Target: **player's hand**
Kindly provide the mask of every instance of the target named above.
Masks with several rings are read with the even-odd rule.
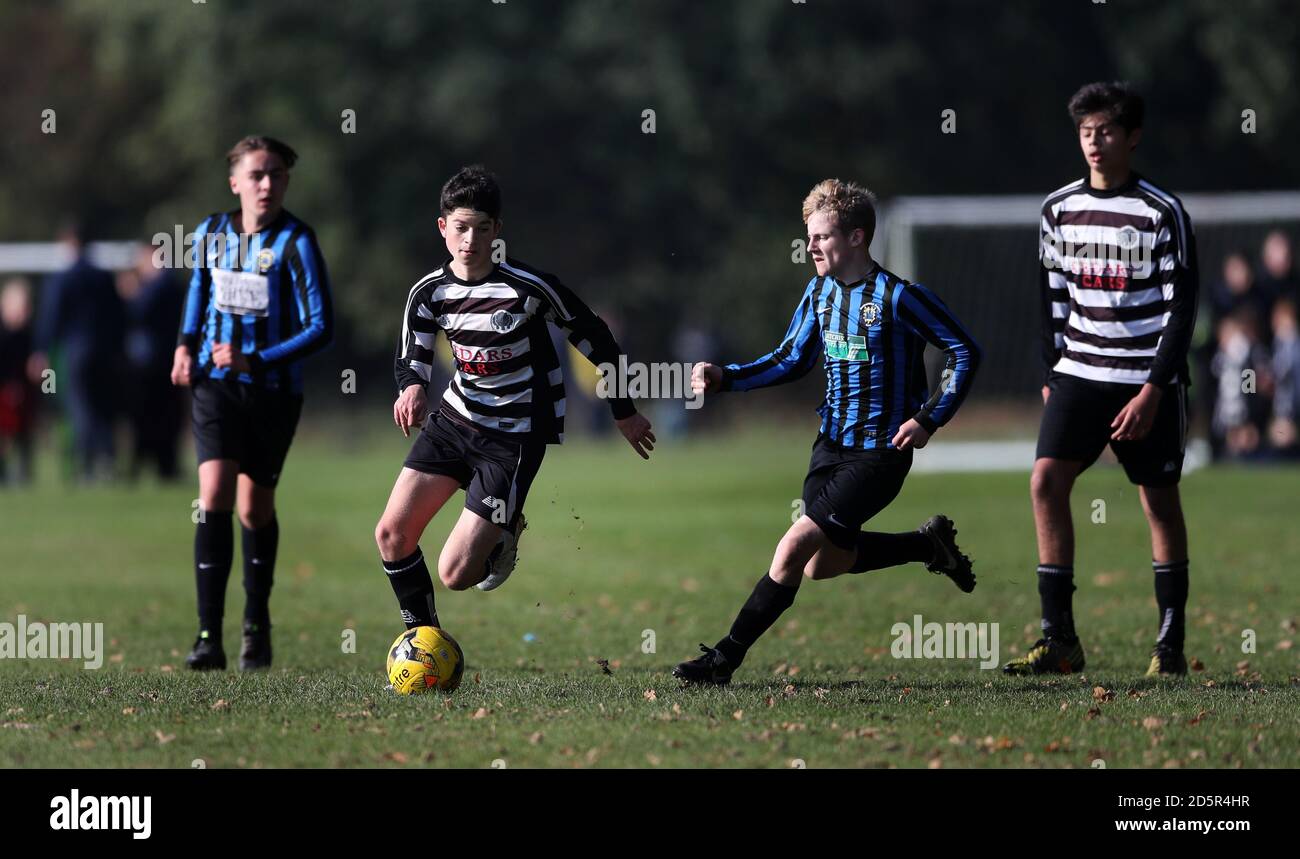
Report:
[[[219,369],[230,369],[239,373],[247,373],[251,369],[246,356],[242,351],[236,351],[231,343],[216,343],[214,340],[211,344],[213,365]]]
[[[930,439],[930,433],[914,419],[909,419],[901,425],[892,442],[895,448],[901,451],[924,448]]]
[[[652,431],[650,422],[642,415],[638,413],[623,419],[617,420],[616,423],[620,431],[638,454],[644,459],[649,459],[649,451],[653,451],[656,439]]]
[[[193,359],[189,349],[186,345],[179,345],[174,352],[174,359],[171,374],[171,383],[176,386],[189,386],[191,382],[191,375]]]
[[[1152,428],[1162,394],[1161,388],[1146,383],[1134,398],[1129,401],[1114,419],[1110,426],[1114,431],[1110,439],[1118,441],[1136,441],[1145,437]]]
[[[1050,389],[1048,385],[1044,385],[1041,392],[1042,396],[1043,403],[1045,406],[1048,401],[1050,393]]]
[[[713,393],[720,391],[722,382],[722,369],[716,365],[704,362],[695,363],[692,371],[691,386],[694,394]]]
[[[394,405],[394,419],[396,424],[402,431],[405,437],[409,437],[410,429],[422,426],[426,416],[427,398],[424,386],[420,384],[413,384],[406,387],[399,396]]]

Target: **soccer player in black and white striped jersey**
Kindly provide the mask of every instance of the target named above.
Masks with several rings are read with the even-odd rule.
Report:
[[[501,585],[514,569],[525,498],[549,444],[562,443],[565,408],[563,375],[548,331],[548,320],[568,331],[571,342],[594,364],[617,364],[621,351],[606,324],[556,278],[510,258],[496,264],[493,244],[501,230],[501,193],[495,177],[480,167],[468,167],[455,174],[442,189],[438,224],[451,259],[417,282],[408,294],[395,370],[399,396],[394,406],[394,421],[405,435],[413,428],[420,430],[395,484],[374,536],[407,627],[438,625],[431,576],[418,543],[427,524],[458,489],[466,489],[465,506],[438,559],[438,574],[447,588],[491,590]],[[619,429],[640,456],[646,459],[655,442],[649,423],[628,399],[609,399]],[[449,339],[456,370],[435,411],[425,420],[434,344],[439,331]]]
[[[1039,553],[1038,586],[1041,600],[1043,637],[1022,657],[1003,667],[1012,674],[1069,673],[1084,668],[1084,653],[1074,626],[1072,608],[1074,536],[1068,498],[1075,480],[1109,444],[1140,494],[1151,535],[1155,590],[1161,622],[1147,675],[1185,674],[1184,618],[1188,589],[1188,542],[1178,489],[1186,437],[1187,355],[1197,307],[1198,275],[1195,239],[1181,200],[1132,170],[1130,163],[1143,129],[1143,100],[1122,83],[1092,83],[1081,88],[1068,103],[1089,175],[1050,194],[1042,207],[1040,246],[1044,360],[1048,377],[1042,391],[1045,404],[1031,484]]]

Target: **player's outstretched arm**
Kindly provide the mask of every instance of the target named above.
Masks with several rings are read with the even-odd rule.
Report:
[[[510,266],[509,270],[536,285],[538,297],[547,305],[547,318],[567,331],[569,341],[596,367],[615,366],[623,353],[607,324],[588,307],[579,297],[560,282],[556,276]],[[622,434],[639,456],[647,460],[656,440],[647,418],[637,412],[632,399],[610,397],[608,401],[617,426]]]
[[[718,369],[718,390],[743,391],[789,383],[803,377],[815,366],[822,349],[822,340],[814,306],[814,293],[820,279],[814,278],[808,285],[782,341],[776,349],[754,361],[744,364],[728,364]]]

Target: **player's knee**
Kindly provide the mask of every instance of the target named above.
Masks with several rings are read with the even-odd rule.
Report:
[[[405,558],[413,549],[407,551],[407,542],[404,536],[398,528],[392,526],[387,520],[381,519],[375,530],[375,538],[377,546],[384,557],[394,560]]]
[[[1058,500],[1068,493],[1069,483],[1063,476],[1056,473],[1052,468],[1039,464],[1033,470],[1031,476],[1031,495],[1036,502],[1048,502]]]
[[[243,528],[251,530],[257,530],[269,524],[275,515],[273,507],[264,507],[252,506],[239,511],[239,519]]]

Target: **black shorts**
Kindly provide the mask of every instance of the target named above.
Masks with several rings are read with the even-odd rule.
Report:
[[[1050,394],[1043,413],[1035,458],[1054,458],[1082,463],[1081,471],[1092,465],[1109,444],[1133,484],[1151,487],[1177,486],[1181,476],[1186,440],[1186,387],[1179,383],[1164,387],[1153,426],[1145,437],[1136,441],[1111,441],[1111,423],[1123,408],[1141,390],[1138,385],[1097,382],[1053,371],[1048,380]]]
[[[240,473],[247,474],[257,485],[269,488],[276,486],[301,414],[302,397],[226,379],[201,378],[193,384],[192,409],[193,430],[199,464],[212,459],[238,460]]]
[[[440,474],[455,478],[466,491],[465,508],[491,522],[512,531],[523,509],[527,494],[545,456],[546,444],[533,441],[512,441],[474,428],[441,412],[434,412],[425,422],[404,463],[405,467],[428,474]]]
[[[805,515],[814,521],[836,546],[851,550],[856,548],[858,533],[864,524],[890,504],[899,493],[912,464],[912,452],[893,449],[863,450],[846,448],[820,434],[813,446],[809,470],[804,483],[802,498]]]

